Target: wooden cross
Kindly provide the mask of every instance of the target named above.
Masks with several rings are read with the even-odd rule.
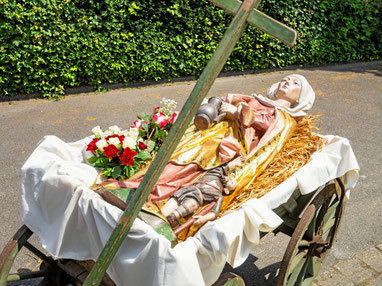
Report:
[[[210,0],[216,5],[235,15],[230,25],[224,35],[218,46],[198,80],[188,99],[184,105],[178,117],[148,170],[138,188],[127,201],[127,207],[121,217],[109,239],[84,283],[83,286],[95,285],[99,285],[105,273],[116,253],[126,236],[139,212],[154,186],[163,170],[200,105],[223,67],[245,28],[247,24],[253,25],[276,38],[291,46],[294,45],[296,38],[296,32],[268,16],[256,10],[262,0],[246,0],[242,3],[237,0]]]

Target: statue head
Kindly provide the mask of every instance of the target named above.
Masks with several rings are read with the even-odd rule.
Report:
[[[274,95],[275,99],[276,100],[280,100],[280,102],[288,107],[293,107],[298,103],[301,91],[301,82],[299,78],[294,75],[290,75],[283,78],[282,79],[279,83],[277,90]]]
[[[234,178],[228,177],[227,184],[226,182],[226,187],[223,193],[223,195],[229,195],[233,193],[237,186],[237,182]]]
[[[268,89],[267,93],[267,97],[273,101],[274,101],[276,105],[288,112],[292,115],[297,116],[305,115],[307,110],[311,108],[314,102],[315,98],[315,94],[312,88],[309,83],[304,76],[297,74],[292,74],[282,78],[280,82],[274,84]]]

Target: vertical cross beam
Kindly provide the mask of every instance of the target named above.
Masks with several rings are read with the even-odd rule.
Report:
[[[240,5],[232,6],[231,9],[235,15],[230,25],[226,31],[216,50],[212,56],[182,109],[176,121],[150,166],[138,188],[132,195],[130,199],[127,203],[127,207],[116,226],[104,248],[98,258],[92,270],[89,274],[83,285],[86,286],[99,284],[117,251],[121,245],[148,196],[155,185],[164,168],[178,144],[185,131],[188,127],[200,104],[207,94],[218,75],[222,69],[248,22],[247,20],[259,4],[261,0],[245,0],[243,3],[232,0]]]

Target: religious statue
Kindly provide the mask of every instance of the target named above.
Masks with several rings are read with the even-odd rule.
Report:
[[[212,98],[209,103],[219,108],[217,114],[210,112],[211,118],[207,119],[208,128],[198,128],[193,124],[189,127],[163,171],[149,197],[149,201],[158,201],[170,199],[161,212],[175,225],[178,218],[191,214],[202,204],[202,198],[196,198],[196,190],[200,187],[212,189],[211,184],[205,184],[206,178],[217,172],[222,177],[212,180],[221,184],[214,192],[221,201],[209,216],[199,219],[197,223],[202,223],[216,217],[216,209],[226,209],[233,198],[243,192],[266,167],[293,132],[295,124],[293,117],[306,115],[306,111],[311,108],[315,98],[314,91],[304,76],[296,74],[284,77],[280,82],[274,84],[268,89],[266,97],[259,95],[228,94],[223,100]],[[117,188],[137,188],[142,178],[141,176],[113,184]],[[227,186],[223,182],[228,181],[237,183],[232,193],[221,198],[222,192],[227,191]],[[192,202],[187,201],[188,192],[192,193],[193,198]],[[246,164],[238,164],[239,160],[244,160]],[[213,200],[212,195],[207,201]],[[230,183],[228,189],[232,190]]]

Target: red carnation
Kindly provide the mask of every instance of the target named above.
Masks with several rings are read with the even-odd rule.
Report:
[[[158,124],[161,127],[159,128],[163,128],[166,125],[168,124],[168,120],[166,114],[162,113],[164,112],[158,112],[160,113],[153,114],[152,118],[154,122]]]
[[[147,125],[147,122],[145,120],[139,119],[135,121],[134,121],[132,126],[130,127],[140,129],[142,127],[142,123],[146,123]]]
[[[138,144],[139,148],[139,149],[143,150],[147,149],[147,145],[145,144],[141,141],[140,140]]]
[[[110,158],[117,157],[119,152],[121,151],[115,146],[116,145],[111,144],[109,145],[108,146],[103,148],[104,153],[107,158]]]
[[[134,164],[134,160],[133,158],[137,153],[136,151],[132,151],[129,147],[125,148],[123,153],[119,156],[119,158],[121,161],[123,165],[128,165],[132,166]]]
[[[153,111],[154,114],[158,109],[160,109],[159,105],[158,107],[155,107]]]
[[[178,116],[178,113],[177,112],[173,112],[173,113],[169,121],[172,123],[174,123],[176,120]]]
[[[97,150],[97,148],[96,143],[101,139],[97,138],[99,139],[93,139],[88,145],[86,151],[90,151],[93,152]]]

